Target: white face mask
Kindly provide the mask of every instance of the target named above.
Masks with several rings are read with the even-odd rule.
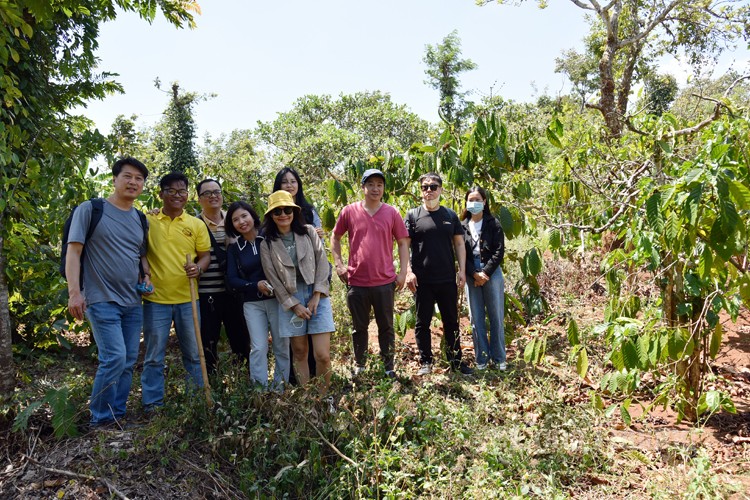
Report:
[[[472,214],[476,215],[482,212],[484,208],[484,202],[480,201],[468,201],[466,205],[466,209]]]
[[[425,205],[428,209],[432,210],[436,209],[439,205],[440,199],[439,201],[439,197],[435,197],[437,198],[424,200]]]

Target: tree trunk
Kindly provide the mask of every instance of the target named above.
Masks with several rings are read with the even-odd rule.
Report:
[[[607,42],[607,47],[599,62],[599,67],[601,83],[599,109],[603,115],[607,129],[609,130],[611,136],[615,138],[620,137],[622,130],[622,126],[619,114],[617,110],[615,97],[616,89],[613,73],[613,66],[616,53],[616,41],[614,37],[610,37]]]
[[[15,387],[15,371],[12,354],[12,337],[10,316],[9,309],[9,294],[7,280],[5,271],[6,267],[5,253],[3,249],[4,243],[2,236],[0,236],[0,375],[0,400],[11,395]]]

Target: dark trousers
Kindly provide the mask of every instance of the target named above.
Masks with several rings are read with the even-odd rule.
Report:
[[[453,283],[429,284],[419,282],[417,288],[415,296],[416,310],[416,319],[415,334],[417,346],[419,351],[421,364],[433,364],[431,340],[430,326],[436,302],[441,315],[446,348],[446,355],[449,362],[452,366],[459,365],[461,358],[461,352],[458,319],[457,298],[457,285]]]
[[[349,287],[347,294],[347,303],[353,322],[353,343],[355,359],[358,366],[365,366],[368,348],[368,328],[370,320],[370,311],[374,309],[374,314],[378,328],[378,339],[380,350],[380,355],[386,371],[394,370],[394,355],[395,337],[393,325],[394,317],[394,282],[383,286],[365,287],[359,287],[355,286]]]
[[[207,293],[199,295],[201,339],[208,373],[214,373],[218,357],[218,346],[221,330],[223,324],[231,349],[238,362],[247,362],[250,350],[249,335],[243,313],[241,300],[233,294],[226,292],[219,293]]]

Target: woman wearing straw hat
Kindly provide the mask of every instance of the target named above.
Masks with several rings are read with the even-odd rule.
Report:
[[[321,392],[325,394],[331,379],[330,336],[335,329],[329,296],[328,265],[325,249],[313,226],[305,225],[302,220],[301,210],[288,191],[279,190],[269,195],[269,205],[265,214],[262,231],[266,239],[261,248],[261,261],[266,276],[273,288],[279,304],[279,335],[283,338],[290,338],[293,354],[292,364],[301,385],[307,383],[311,379],[307,363],[308,347],[308,334],[312,339],[313,351],[317,366],[316,375],[322,376],[323,382]]]

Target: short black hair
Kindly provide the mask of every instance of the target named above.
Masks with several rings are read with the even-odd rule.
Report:
[[[129,165],[139,170],[145,180],[148,176],[148,170],[144,164],[138,160],[132,157],[122,157],[113,164],[112,169],[112,173],[115,178],[121,173],[122,169],[125,165]]]
[[[190,185],[187,177],[184,173],[180,172],[170,172],[162,177],[159,182],[160,190],[163,191],[169,188],[173,183],[178,182],[183,182],[186,187]]]
[[[259,217],[251,205],[244,201],[237,201],[230,204],[227,210],[224,223],[226,232],[232,236],[236,237],[240,236],[240,234],[235,227],[232,221],[233,214],[238,210],[243,209],[249,212],[253,220],[256,230],[260,233],[260,226],[261,222]]]
[[[418,182],[421,184],[423,180],[428,179],[435,179],[442,188],[443,183],[442,179],[439,174],[438,174],[434,172],[428,172],[419,177],[419,178]]]
[[[211,178],[206,178],[198,183],[196,186],[196,191],[199,196],[201,193],[201,187],[205,184],[210,182],[214,182],[218,184],[220,190],[222,187],[219,181]]]

